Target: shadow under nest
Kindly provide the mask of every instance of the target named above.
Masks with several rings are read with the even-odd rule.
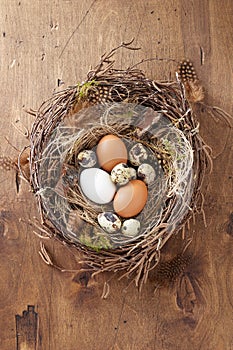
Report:
[[[211,166],[211,160],[208,147],[203,140],[199,133],[199,125],[186,94],[191,92],[185,88],[185,79],[177,75],[177,80],[170,82],[164,82],[147,79],[143,71],[135,65],[125,70],[114,69],[113,55],[121,47],[134,50],[129,44],[122,44],[108,54],[103,55],[98,65],[88,73],[86,81],[82,83],[53,94],[51,98],[43,103],[37,112],[30,136],[30,183],[37,198],[42,226],[41,232],[45,237],[56,238],[69,246],[74,246],[83,256],[79,270],[91,272],[92,276],[105,271],[122,271],[122,275],[132,278],[140,289],[147,280],[149,272],[159,263],[161,249],[174,233],[184,230],[186,225],[197,213],[202,211],[203,199],[201,188],[205,174]],[[84,134],[83,141],[86,145],[93,141],[93,146],[106,133],[106,129],[121,137],[129,135],[134,140],[146,143],[158,159],[166,178],[169,189],[166,193],[166,198],[159,220],[139,237],[113,249],[109,246],[101,245],[96,249],[83,243],[66,234],[64,229],[48,216],[48,209],[44,203],[43,190],[41,184],[40,168],[44,159],[45,151],[52,139],[57,137],[55,131],[61,126],[73,127],[73,117],[82,124],[83,117],[88,109],[96,107],[100,110],[108,110],[111,105],[120,106],[133,106],[145,111],[144,117],[135,121],[133,129],[129,130],[124,123],[124,115],[117,124],[109,118],[105,124],[97,125],[96,131]],[[151,130],[154,120],[149,112],[151,109],[158,117],[166,119],[171,127],[186,141],[187,145],[186,151],[191,150],[188,159],[192,161],[188,184],[185,188],[185,181],[180,181],[178,187],[174,165],[179,162],[163,142],[159,142],[157,135],[151,140]],[[79,209],[79,216],[95,227],[95,217],[96,213],[88,204],[84,205],[78,196],[78,204],[72,208]],[[192,73],[189,77],[191,90],[199,93],[196,77]],[[48,264],[53,264],[44,248],[41,254]],[[72,164],[72,157],[65,157],[66,166]],[[72,201],[72,188],[68,190],[69,196],[68,202]],[[46,165],[47,169],[52,169],[51,159]],[[77,153],[78,149],[68,147],[67,152],[72,149]]]

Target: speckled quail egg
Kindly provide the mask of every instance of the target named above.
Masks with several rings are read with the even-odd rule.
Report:
[[[83,150],[78,154],[77,158],[80,165],[85,168],[89,168],[93,167],[96,163],[97,162],[97,158],[95,152],[91,150]]]
[[[140,143],[137,143],[130,149],[129,154],[129,159],[132,165],[138,166],[144,162],[148,157],[147,151],[145,147]]]
[[[137,172],[134,168],[130,167],[129,169],[130,173],[130,180],[134,180],[137,179]]]
[[[99,225],[107,232],[110,233],[115,233],[120,230],[121,226],[121,221],[117,215],[111,212],[102,212],[104,213],[100,213],[97,218],[98,220]]]
[[[127,164],[125,163],[119,163],[112,169],[111,174],[111,179],[113,182],[114,183],[120,185],[124,185],[128,183],[131,178],[131,175],[130,170]]]
[[[139,166],[137,171],[138,177],[139,178],[145,182],[148,185],[152,184],[155,180],[156,176],[156,174],[154,169],[150,164],[144,163]]]
[[[122,226],[121,232],[125,235],[132,237],[136,237],[140,230],[140,222],[138,220],[134,219],[127,219],[129,220],[125,220]]]

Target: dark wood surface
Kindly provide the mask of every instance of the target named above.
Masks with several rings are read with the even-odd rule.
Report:
[[[206,226],[201,215],[196,217],[196,221],[185,234],[185,241],[177,235],[169,241],[162,254],[163,261],[174,258],[181,252],[187,239],[192,236],[192,242],[188,249],[190,258],[189,264],[180,266],[176,259],[173,263],[183,271],[174,283],[164,283],[163,287],[156,289],[156,276],[152,273],[140,296],[134,284],[128,286],[128,280],[118,280],[116,275],[103,275],[91,281],[87,287],[79,284],[75,273],[62,273],[46,265],[39,256],[40,239],[32,233],[34,229],[27,222],[38,216],[36,202],[25,181],[16,182],[15,171],[0,170],[1,197],[0,208],[0,281],[1,285],[0,312],[0,350],[64,350],[173,350],[177,349],[208,350],[233,350],[233,344],[233,192],[232,131],[223,120],[212,116],[198,107],[197,111],[200,124],[200,132],[213,150],[213,171],[204,182]],[[48,98],[60,80],[70,85],[83,80],[90,67],[97,64],[100,56],[122,42],[135,38],[134,46],[140,46],[143,50],[132,52],[123,49],[115,56],[119,67],[126,67],[147,57],[170,58],[180,61],[183,57],[191,59],[206,90],[205,102],[222,108],[232,115],[233,51],[233,4],[231,0],[150,0],[146,1],[140,0],[86,0],[0,0],[0,98],[1,116],[0,155],[16,158],[17,152],[7,141],[19,149],[28,144],[26,134],[34,119],[24,109],[38,108],[42,101]],[[70,269],[75,269],[79,256],[55,241],[43,241],[57,264]],[[177,63],[160,60],[141,65],[150,78],[159,79],[173,78]],[[101,298],[105,280],[109,283],[110,290],[107,299]]]

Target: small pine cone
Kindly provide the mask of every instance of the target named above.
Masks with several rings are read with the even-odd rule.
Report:
[[[180,64],[178,68],[178,72],[180,80],[181,80],[184,85],[186,93],[187,100],[190,102],[198,102],[203,100],[204,98],[204,94],[203,87],[201,86],[196,73],[195,68],[194,68],[192,63],[188,60],[183,60]]]

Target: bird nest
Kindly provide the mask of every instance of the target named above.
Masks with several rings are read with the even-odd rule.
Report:
[[[202,207],[201,185],[210,159],[205,143],[199,134],[198,123],[186,95],[190,93],[182,82],[182,75],[187,67],[186,62],[176,80],[171,82],[160,82],[146,78],[144,73],[137,65],[124,70],[114,69],[112,56],[118,48],[101,57],[100,63],[88,73],[86,81],[56,93],[39,108],[31,133],[30,172],[30,182],[38,201],[44,233],[50,237],[54,236],[66,244],[74,246],[83,256],[82,262],[94,274],[104,271],[124,271],[124,275],[134,278],[137,285],[146,283],[149,271],[159,263],[161,249],[173,234],[184,229],[186,224]],[[123,140],[128,151],[136,144],[142,144],[147,152],[147,161],[154,169],[156,176],[152,182],[147,184],[148,198],[145,207],[136,217],[140,224],[140,229],[136,235],[125,235],[121,231],[108,233],[99,225],[98,216],[101,212],[113,212],[112,203],[97,204],[87,198],[80,187],[80,174],[83,168],[78,161],[78,154],[84,150],[95,150],[101,138],[106,135],[114,135]],[[187,76],[195,87],[196,77],[189,63]],[[201,91],[197,89],[190,89],[199,96]],[[120,46],[131,48],[126,43]]]

